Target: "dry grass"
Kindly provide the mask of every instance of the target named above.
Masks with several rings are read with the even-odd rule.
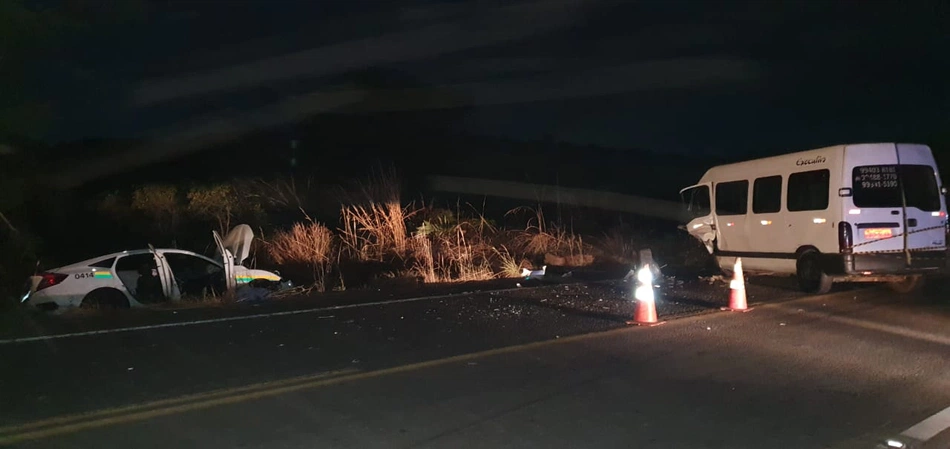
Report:
[[[423,279],[426,283],[478,281],[496,278],[490,259],[495,250],[489,243],[489,238],[496,230],[481,215],[476,219],[465,219],[455,214],[447,214],[443,211],[436,211],[434,220],[423,222],[413,237],[413,254],[414,261],[412,272]]]
[[[262,179],[255,179],[239,184],[238,189],[240,193],[256,200],[263,206],[271,210],[299,210],[305,218],[310,218],[305,209],[306,199],[305,193],[313,190],[313,180],[308,178],[301,186],[293,176],[285,179],[266,180]]]
[[[336,238],[332,231],[322,224],[314,222],[308,223],[297,223],[289,230],[277,232],[265,245],[268,256],[278,265],[297,263],[306,265],[312,268],[317,290],[326,291],[326,278],[330,269]]]
[[[702,268],[708,265],[710,261],[710,255],[701,244],[686,233],[678,233],[658,232],[653,229],[641,229],[625,227],[618,227],[610,230],[601,238],[597,240],[596,247],[599,256],[608,261],[630,265],[638,263],[639,251],[646,249],[651,249],[655,257],[667,264],[680,267]]]
[[[320,223],[310,222],[312,223],[296,223],[290,230],[277,232],[267,243],[266,248],[268,254],[275,263],[280,264],[291,262],[318,263],[329,263],[335,237],[332,231]]]
[[[401,180],[394,168],[385,169],[379,168],[371,173],[368,177],[351,185],[349,189],[340,191],[340,199],[343,204],[362,204],[364,205],[374,203],[385,204],[393,203],[398,205],[401,201]]]
[[[484,280],[496,277],[491,264],[497,253],[490,240],[498,231],[481,213],[472,218],[463,216],[460,207],[453,211],[412,204],[404,206],[400,201],[400,183],[394,171],[377,170],[371,177],[354,185],[342,194],[341,223],[339,231],[342,248],[348,258],[359,262],[408,263],[410,273],[428,283],[459,282]],[[410,221],[418,223],[414,233],[409,231]]]
[[[466,244],[463,240],[458,240],[435,238],[428,236],[418,235],[413,238],[414,246],[414,263],[411,269],[412,274],[419,277],[426,283],[439,283],[462,282],[488,280],[496,277],[489,260],[481,249],[476,246]]]
[[[392,256],[401,258],[405,257],[409,241],[409,234],[407,230],[406,221],[413,213],[411,206],[403,207],[398,203],[373,203],[366,206],[360,205],[344,206],[341,210],[341,226],[339,230],[343,244],[349,256],[359,261],[383,261]]]
[[[600,239],[596,243],[598,248],[601,252],[602,257],[614,262],[630,264],[637,263],[638,258],[638,254],[641,244],[637,243],[639,239],[633,237],[633,231],[626,231],[620,228],[613,228]]]
[[[453,280],[461,282],[487,280],[495,277],[487,255],[491,247],[480,241],[470,245],[466,240],[463,232],[459,228],[454,240],[443,240],[443,245],[448,249],[449,271],[450,276],[454,276]]]
[[[499,271],[498,275],[501,277],[514,278],[519,278],[522,274],[522,269],[525,264],[524,260],[519,261],[504,245],[500,245],[500,250],[496,248],[494,251],[499,262]]]
[[[590,253],[591,246],[583,241],[583,237],[560,225],[550,225],[546,222],[541,208],[534,209],[525,207],[520,207],[507,212],[511,215],[526,211],[530,213],[525,229],[515,234],[512,240],[516,248],[526,255],[535,256],[543,256],[549,265],[575,266],[590,265],[593,261],[593,257]]]
[[[305,263],[313,267],[319,290],[323,290],[330,265],[338,268],[341,260],[354,263],[357,285],[361,285],[360,270],[367,269],[377,274],[386,270],[409,275],[428,283],[466,282],[492,279],[498,277],[520,277],[523,269],[543,260],[545,265],[577,267],[593,264],[595,254],[617,262],[635,262],[640,242],[651,242],[650,246],[674,246],[650,236],[613,229],[592,245],[570,227],[548,222],[541,208],[515,208],[506,215],[528,213],[524,228],[516,231],[501,231],[475,209],[462,211],[461,205],[452,210],[401,203],[398,178],[392,170],[378,172],[341,193],[340,226],[334,231],[315,223],[297,224],[290,230],[279,233],[266,245],[267,253],[276,264]],[[282,195],[274,195],[283,206],[297,202],[292,186],[284,186]],[[677,258],[685,255],[678,249],[663,250],[659,252]],[[342,289],[342,273],[334,273],[339,276]]]
[[[384,261],[391,257],[405,258],[409,244],[409,235],[406,222],[415,214],[416,210],[413,205],[402,206],[400,199],[400,181],[394,170],[378,170],[366,180],[357,183],[348,191],[341,192],[341,199],[344,205],[341,209],[341,227],[339,231],[347,256],[360,261]]]
[[[415,260],[414,266],[411,268],[412,273],[422,278],[424,283],[433,283],[440,282],[441,276],[436,273],[436,265],[431,240],[428,236],[419,234],[413,237],[413,253]]]

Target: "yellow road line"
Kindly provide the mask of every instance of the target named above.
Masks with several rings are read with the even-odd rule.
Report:
[[[249,392],[260,389],[273,388],[337,376],[352,374],[360,370],[353,368],[347,369],[266,382],[231,388],[217,390],[136,404],[104,409],[96,411],[54,417],[17,425],[0,427],[0,435],[9,433],[22,432],[38,428],[65,424],[77,421],[98,419],[107,416],[175,405],[190,402],[196,402],[224,396]]]
[[[496,355],[516,352],[553,345],[609,336],[649,328],[625,327],[616,329],[494,349],[372,371],[347,374],[330,377],[326,374],[307,380],[296,379],[260,384],[179,398],[123,407],[84,414],[63,416],[6,428],[0,436],[0,445],[5,445],[46,438],[98,428],[135,422],[192,411],[276,396],[293,392],[340,384],[451,364]]]

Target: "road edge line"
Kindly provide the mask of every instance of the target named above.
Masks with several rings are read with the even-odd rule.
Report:
[[[950,428],[950,406],[940,411],[919,422],[913,426],[903,431],[900,435],[914,439],[923,442],[927,441],[946,430]]]
[[[545,288],[563,284],[543,285],[532,287],[520,287],[463,293],[457,293],[427,296],[361,303],[275,312],[207,319],[164,323],[120,328],[105,329],[39,336],[0,339],[0,345],[24,343],[70,338],[147,330],[181,327],[274,317],[326,312],[366,307],[441,299],[453,298],[478,294],[489,294],[520,290]]]

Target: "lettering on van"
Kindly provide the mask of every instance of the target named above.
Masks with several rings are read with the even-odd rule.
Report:
[[[880,166],[864,166],[855,168],[854,173],[854,185],[864,189],[892,189],[898,187],[899,183],[899,179],[896,165],[882,165]]]
[[[808,165],[821,164],[826,162],[826,158],[822,156],[817,156],[813,158],[801,158],[796,161],[796,166],[804,166]]]

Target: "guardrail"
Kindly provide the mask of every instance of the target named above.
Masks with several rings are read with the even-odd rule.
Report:
[[[428,185],[432,190],[441,192],[491,196],[532,201],[554,203],[624,212],[685,223],[681,203],[638,196],[621,194],[610,192],[537,184],[476,178],[441,176],[429,176]]]

